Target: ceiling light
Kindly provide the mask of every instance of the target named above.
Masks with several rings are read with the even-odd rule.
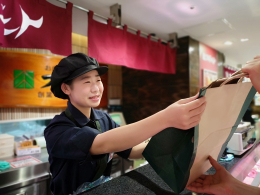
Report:
[[[250,40],[247,38],[243,39],[241,39],[241,42],[244,42]]]
[[[230,41],[227,41],[223,44],[227,45],[231,45],[234,44]]]
[[[223,18],[222,20],[229,28],[234,30],[235,28],[231,25],[233,24],[229,23],[227,19]]]

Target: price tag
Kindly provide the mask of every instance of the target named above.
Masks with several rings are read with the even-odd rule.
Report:
[[[27,166],[40,163],[41,161],[37,159],[30,156],[26,156],[24,157],[18,158],[10,160],[7,160],[7,162],[9,162],[12,167],[15,168]]]
[[[22,147],[31,146],[33,145],[32,140],[26,140],[28,141],[24,141],[20,142],[20,146]]]

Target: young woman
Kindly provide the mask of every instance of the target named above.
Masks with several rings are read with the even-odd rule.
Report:
[[[77,53],[62,59],[54,69],[51,78],[51,90],[56,97],[69,100],[67,110],[59,115],[55,116],[44,132],[47,145],[47,149],[49,154],[50,170],[52,174],[51,190],[55,195],[60,194],[76,194],[84,191],[98,184],[110,179],[109,177],[111,169],[111,159],[114,153],[116,153],[124,158],[129,158],[133,159],[142,157],[142,153],[146,145],[142,142],[168,127],[174,127],[185,130],[195,126],[199,123],[202,114],[206,105],[205,97],[197,99],[198,95],[190,98],[180,100],[169,106],[163,110],[141,121],[120,127],[113,121],[107,113],[92,108],[99,106],[101,100],[104,88],[100,77],[107,72],[108,67],[100,67],[97,61],[93,58],[81,53]]]

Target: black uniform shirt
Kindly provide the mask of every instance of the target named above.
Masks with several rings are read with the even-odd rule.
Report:
[[[96,160],[102,158],[106,154],[98,155],[91,155],[89,151],[96,136],[100,133],[97,129],[94,121],[98,119],[102,132],[105,132],[111,129],[119,127],[111,118],[108,114],[102,111],[91,109],[91,120],[82,113],[68,101],[68,108],[74,118],[81,127],[79,127],[69,119],[67,117],[63,111],[60,115],[56,115],[45,129],[44,134],[49,155],[50,170],[52,174],[51,190],[55,195],[62,194],[68,195],[73,193],[83,183],[92,181],[96,172]],[[132,149],[128,149],[121,152],[117,152],[118,155],[127,159]],[[104,173],[110,174],[111,166],[108,165]]]

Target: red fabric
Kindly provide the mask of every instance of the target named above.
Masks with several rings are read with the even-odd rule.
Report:
[[[4,36],[4,25],[2,21],[3,15],[3,10],[1,5],[0,4],[0,46],[2,46],[2,41],[1,40],[3,40]]]
[[[228,77],[230,77],[233,73],[237,72],[236,71],[226,67],[223,68],[223,74],[224,72],[223,76],[227,78]]]
[[[140,37],[140,31],[135,35],[131,33],[127,32],[127,26],[122,30],[111,26],[112,21],[110,18],[107,25],[93,20],[93,12],[90,10],[88,20],[88,52],[89,56],[96,58],[98,62],[103,63],[117,65],[122,65],[131,68],[151,71],[163,73],[169,73],[174,74],[176,65],[175,61],[176,57],[176,49],[172,49],[167,45],[160,44],[160,40],[156,42],[150,40],[150,36],[148,39]]]
[[[72,3],[68,2],[66,9],[58,7],[50,3],[45,0],[2,0],[0,7],[0,16],[2,14],[0,22],[0,29],[3,29],[3,25],[4,27],[5,33],[7,29],[12,29],[15,31],[11,33],[3,35],[3,30],[0,30],[0,44],[2,47],[21,48],[25,48],[48,49],[53,53],[63,55],[67,55],[71,54],[71,44],[72,22]],[[26,29],[23,33],[22,29]],[[11,19],[8,21],[5,19]]]

